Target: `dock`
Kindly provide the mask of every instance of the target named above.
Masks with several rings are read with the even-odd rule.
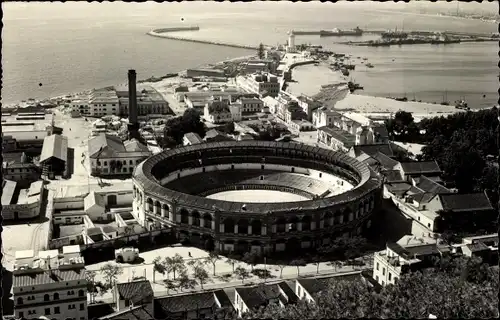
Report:
[[[182,27],[166,28],[154,29],[147,33],[147,35],[162,38],[181,41],[197,43],[208,44],[229,47],[245,49],[253,50],[257,50],[259,46],[252,46],[240,44],[236,44],[216,41],[205,40],[201,40],[184,37],[173,35],[173,33],[184,31],[197,31],[201,29],[197,26],[193,26],[189,27]]]

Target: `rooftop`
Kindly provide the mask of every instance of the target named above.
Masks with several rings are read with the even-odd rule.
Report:
[[[139,305],[141,306],[136,306],[124,309],[108,315],[98,318],[101,320],[113,319],[120,320],[149,320],[154,319],[154,315],[152,311],[148,306],[144,305]]]
[[[84,224],[78,224],[76,225],[61,225],[59,231],[60,229],[59,236],[61,238],[68,237],[72,236],[81,235],[83,231],[85,231],[86,228]]]
[[[356,142],[355,136],[349,133],[338,128],[334,128],[326,126],[325,126],[318,128],[319,131],[323,131],[334,138],[335,139],[342,142],[345,146],[345,147],[349,148],[355,145],[355,140]]]
[[[357,145],[353,146],[354,153],[357,158],[362,152],[372,156],[378,153],[379,152],[387,156],[391,157],[394,155],[391,146],[388,144],[372,144],[368,145]]]
[[[66,162],[68,153],[68,139],[65,137],[57,134],[53,134],[44,138],[44,141],[40,158],[40,162],[44,162],[49,159],[53,157]]]
[[[409,162],[400,162],[402,168],[405,174],[415,174],[436,173],[440,173],[442,172],[438,165],[436,161],[413,161]]]
[[[36,273],[18,274],[14,274],[13,278],[13,287],[15,288],[47,284],[58,283],[69,281],[86,281],[84,269],[80,269],[60,270],[57,269],[49,271],[44,270]]]
[[[329,288],[329,284],[333,281],[352,281],[359,280],[361,276],[359,272],[350,274],[334,276],[335,277],[316,278],[304,279],[300,279],[296,280],[309,294],[314,295],[320,292]]]
[[[15,199],[14,195],[15,195],[17,183],[15,181],[7,180],[4,179],[2,183],[2,206],[7,205],[14,204],[11,202]]]
[[[134,305],[143,304],[147,304],[152,302],[154,298],[154,293],[151,284],[148,280],[141,280],[139,281],[134,281],[125,283],[121,283],[117,284],[117,289],[120,299],[127,300],[131,301]]]
[[[458,194],[454,193],[452,194],[440,194],[438,195],[443,208],[443,210],[447,210],[455,212],[465,211],[484,210],[494,210],[489,199],[485,193],[478,193]]]
[[[420,189],[426,192],[429,192],[435,194],[447,193],[451,193],[453,192],[449,189],[430,179],[425,176],[420,176],[419,181],[416,186]]]
[[[221,290],[217,290],[219,294],[215,294],[216,291],[211,292],[193,293],[186,294],[173,296],[169,296],[162,298],[155,299],[155,310],[158,310],[160,315],[163,315],[164,317],[168,317],[172,314],[197,310],[218,307],[218,302],[222,304],[217,298],[219,295],[223,295],[228,296]]]

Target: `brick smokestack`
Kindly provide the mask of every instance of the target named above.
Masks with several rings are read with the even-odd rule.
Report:
[[[139,135],[138,131],[139,127],[138,121],[137,100],[136,77],[136,70],[128,70],[128,77],[129,99],[129,118],[128,131],[129,139],[136,138],[134,139],[139,139]]]
[[[134,70],[129,70],[128,73],[128,77],[129,99],[129,123],[132,124],[136,125],[138,121],[137,120],[137,100],[136,79],[136,71]]]

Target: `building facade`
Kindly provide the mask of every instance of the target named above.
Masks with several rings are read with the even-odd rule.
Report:
[[[16,262],[13,273],[13,289],[15,316],[19,318],[31,319],[43,316],[49,318],[83,320],[88,319],[87,308],[87,281],[85,277],[85,268],[83,259],[80,255],[78,245],[63,248],[63,257],[59,258],[59,252],[55,250],[39,252],[36,256],[32,250],[16,252]]]
[[[130,175],[139,163],[151,155],[151,151],[144,145],[134,139],[123,142],[120,138],[102,133],[97,136],[89,140],[88,146],[89,148],[89,157],[91,172],[94,175],[106,176],[113,175]]]

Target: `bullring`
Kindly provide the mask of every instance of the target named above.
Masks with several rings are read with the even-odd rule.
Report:
[[[137,166],[133,174],[134,190],[133,214],[143,226],[151,229],[169,227],[174,229],[179,238],[188,240],[209,249],[217,249],[222,252],[233,251],[241,252],[252,251],[263,253],[300,250],[300,248],[316,247],[329,242],[332,237],[360,234],[371,226],[371,222],[381,203],[382,193],[382,181],[368,166],[343,153],[295,143],[252,141],[200,143],[198,144],[165,151],[149,158]],[[246,203],[211,199],[205,197],[222,190],[262,189],[284,191],[297,194],[308,200],[291,202]],[[352,184],[352,189],[338,194],[329,189],[324,176],[339,176],[348,184]]]

